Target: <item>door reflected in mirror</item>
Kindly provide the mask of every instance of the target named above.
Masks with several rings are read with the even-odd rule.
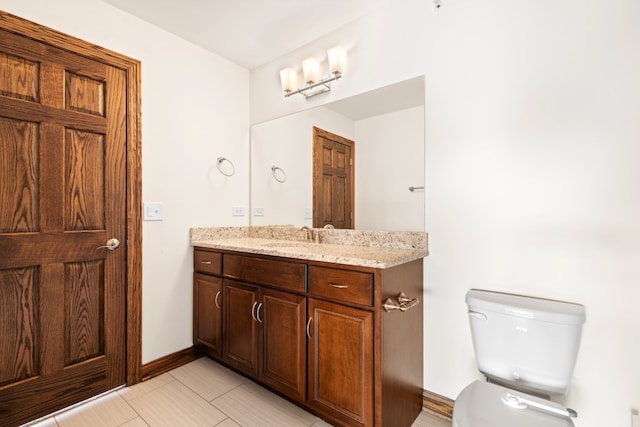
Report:
[[[351,195],[352,201],[352,220],[333,226],[371,230],[406,231],[424,231],[424,189],[410,191],[409,187],[424,187],[424,77],[419,77],[356,96],[255,125],[251,128],[251,225],[283,225],[320,227],[340,217],[340,211],[334,217],[321,213],[343,195],[345,182],[317,171],[314,179],[314,158],[317,165],[321,161],[314,156],[314,128],[353,141]],[[324,181],[329,183],[325,189],[314,198],[314,182]],[[280,168],[288,178],[284,181],[274,179],[273,166]]]

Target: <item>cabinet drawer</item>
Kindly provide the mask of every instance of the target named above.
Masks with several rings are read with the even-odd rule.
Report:
[[[315,295],[333,299],[339,301],[347,302],[364,305],[372,306],[373,284],[373,275],[369,273],[341,270],[321,267],[309,266],[309,293]]]
[[[194,251],[194,271],[202,273],[220,275],[222,274],[221,265],[222,255],[217,252],[213,252],[196,248]]]
[[[224,276],[240,280],[268,285],[288,290],[304,292],[306,287],[306,265],[284,261],[256,258],[246,256],[225,254],[223,261],[223,268]]]

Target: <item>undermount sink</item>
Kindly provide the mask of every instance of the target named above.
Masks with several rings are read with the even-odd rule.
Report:
[[[305,247],[310,245],[310,243],[296,241],[293,241],[289,242],[271,242],[260,245],[264,247],[281,248],[301,247]]]

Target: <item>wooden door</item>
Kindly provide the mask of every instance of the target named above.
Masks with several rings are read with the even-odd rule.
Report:
[[[126,119],[126,75],[124,70],[0,29],[0,426],[16,425],[123,384],[125,379],[126,232],[126,156],[127,142]],[[103,246],[113,237],[121,242],[121,247],[112,251]]]
[[[196,273],[194,279],[194,343],[205,347],[205,351],[217,357],[220,357],[221,351],[222,316],[222,279],[202,274]]]
[[[230,365],[257,378],[259,372],[258,361],[258,350],[259,340],[256,313],[258,306],[258,287],[240,282],[223,279],[223,297],[224,301],[223,310],[224,321],[223,326],[223,360]]]
[[[340,425],[357,426],[361,425],[368,426],[373,425],[373,312],[308,298],[308,310],[310,318],[310,335],[308,349],[308,404],[322,413],[326,414]]]
[[[302,403],[305,399],[306,385],[306,341],[305,337],[306,305],[306,298],[302,296],[261,287],[260,305],[256,316],[262,327],[261,365],[260,379],[265,383],[280,392]]]
[[[330,224],[339,229],[354,229],[354,141],[349,140],[321,129],[314,127],[313,146],[313,226],[317,228]]]

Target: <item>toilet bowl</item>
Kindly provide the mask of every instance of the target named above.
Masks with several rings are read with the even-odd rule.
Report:
[[[585,319],[585,308],[581,305],[572,303],[512,294],[472,289],[466,295],[471,332],[478,370],[486,376],[487,381],[475,381],[465,387],[455,400],[453,415],[453,427],[561,427],[574,426],[573,419],[577,416],[576,412],[550,400],[551,396],[566,394],[570,385],[579,347],[582,329]]]

